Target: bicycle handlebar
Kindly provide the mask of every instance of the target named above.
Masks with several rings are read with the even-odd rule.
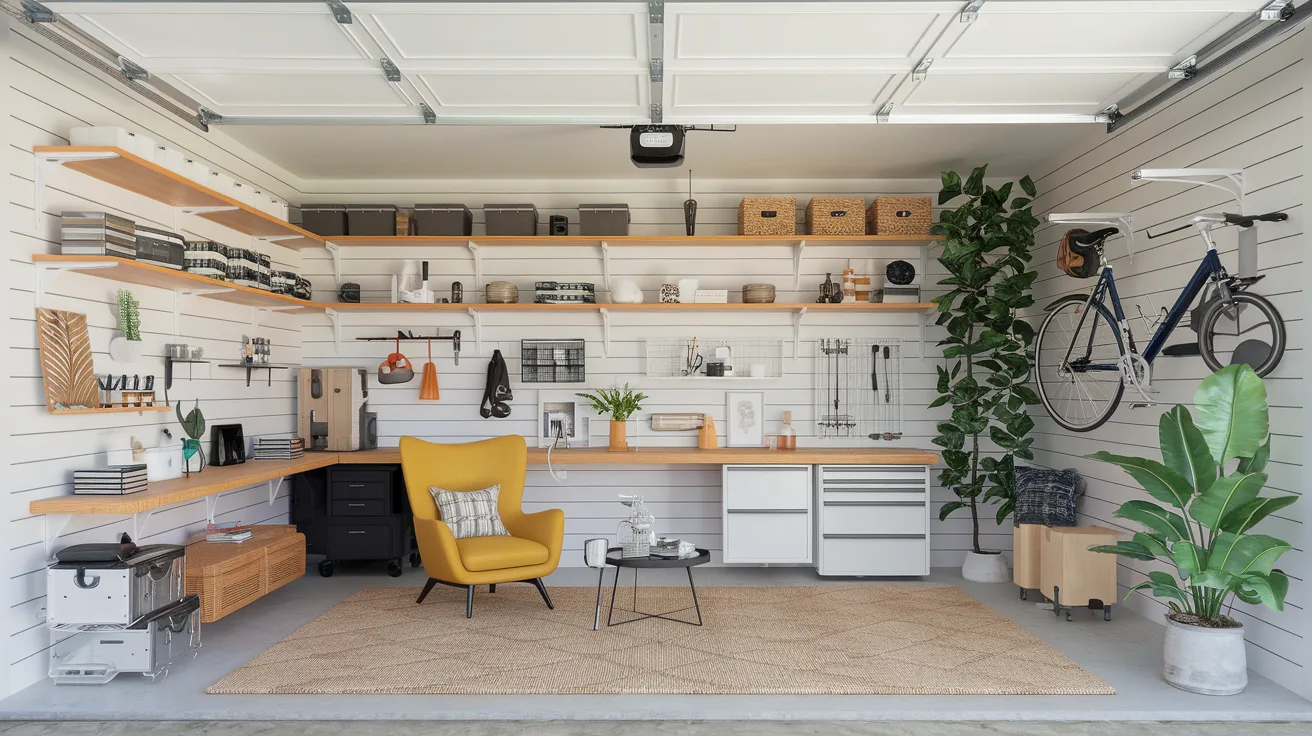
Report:
[[[1287,213],[1278,211],[1257,215],[1243,215],[1231,213],[1207,214],[1196,216],[1191,219],[1190,223],[1173,229],[1155,234],[1147,232],[1148,239],[1154,239],[1175,233],[1206,223],[1213,223],[1238,226],[1244,228],[1252,227],[1258,222],[1279,222],[1286,221],[1289,217]]]

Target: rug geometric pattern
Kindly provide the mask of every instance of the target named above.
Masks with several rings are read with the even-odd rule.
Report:
[[[473,620],[464,618],[464,591],[437,586],[422,605],[416,605],[417,588],[366,588],[321,615],[206,690],[212,694],[1020,694],[1094,695],[1115,693],[1109,686],[1034,636],[956,587],[913,583],[869,583],[800,587],[705,587],[698,590],[705,627],[652,619],[607,629],[605,621],[610,592],[608,574],[600,631],[592,631],[596,588],[551,588],[555,611],[547,609],[531,585],[501,585],[495,594],[478,589]],[[688,588],[642,587],[636,610],[691,616]],[[620,586],[615,620],[623,620],[621,606],[633,610],[632,589]]]

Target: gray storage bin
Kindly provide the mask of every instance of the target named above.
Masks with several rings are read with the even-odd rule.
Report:
[[[397,207],[393,205],[348,205],[346,209],[347,221],[347,233],[353,236],[396,236],[396,223]]]
[[[580,234],[586,236],[627,236],[629,231],[630,215],[627,204],[579,204],[580,218]]]
[[[490,236],[536,236],[538,220],[536,206],[529,204],[484,204],[484,209],[486,224],[486,234]]]
[[[427,236],[472,236],[473,213],[464,204],[415,204],[412,217],[417,229],[416,235]]]
[[[343,236],[347,234],[347,214],[345,205],[325,204],[314,204],[300,206],[301,224],[304,229],[321,236]]]

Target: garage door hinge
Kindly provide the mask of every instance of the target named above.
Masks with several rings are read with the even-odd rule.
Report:
[[[340,24],[352,24],[353,21],[351,11],[339,0],[327,0],[326,3],[330,9],[336,21]]]
[[[879,123],[888,123],[893,107],[893,103],[887,102],[876,112],[876,121]]]
[[[218,124],[223,122],[223,116],[203,106],[197,106],[197,119],[201,125],[207,127],[212,124]]]
[[[1261,9],[1259,13],[1259,18],[1263,21],[1279,21],[1283,22],[1287,21],[1293,17],[1295,13],[1295,9],[1292,0],[1273,0]]]
[[[1173,67],[1168,73],[1168,79],[1177,80],[1185,80],[1193,78],[1196,73],[1197,59],[1195,55],[1191,55]]]
[[[922,81],[926,78],[928,70],[929,70],[933,63],[933,59],[928,57],[922,59],[912,72],[912,81],[917,82]]]
[[[985,0],[970,0],[963,8],[959,17],[959,22],[966,23],[970,23],[975,21],[981,7],[985,4]]]
[[[126,79],[134,81],[144,81],[149,80],[150,76],[147,70],[128,59],[120,55],[118,58],[118,65],[123,74]]]
[[[436,124],[437,120],[434,110],[426,103],[422,102],[419,105],[423,118],[425,124]]]
[[[386,77],[387,81],[392,82],[401,82],[401,73],[398,67],[387,57],[381,57],[380,62],[381,67]]]
[[[1114,103],[1109,105],[1100,111],[1099,115],[1104,118],[1103,122],[1114,124],[1119,120],[1124,117],[1124,113],[1120,112],[1118,105]]]
[[[655,82],[663,82],[663,59],[657,58],[650,59],[650,81]]]
[[[56,21],[55,14],[49,8],[34,0],[22,0],[22,7],[28,23],[52,23]]]
[[[664,14],[664,0],[648,0],[647,4],[648,10],[648,17],[649,23],[656,24],[663,24]]]
[[[663,120],[663,109],[661,103],[652,103],[650,106],[650,122],[653,124],[661,124]]]

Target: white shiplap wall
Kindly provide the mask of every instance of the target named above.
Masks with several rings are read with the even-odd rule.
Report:
[[[1309,197],[1309,113],[1307,48],[1312,35],[1306,30],[1282,39],[1175,99],[1146,118],[1065,155],[1038,182],[1042,194],[1036,204],[1039,212],[1133,212],[1138,246],[1133,265],[1127,261],[1123,239],[1108,243],[1127,315],[1154,311],[1152,305],[1169,307],[1203,255],[1203,246],[1192,230],[1151,242],[1143,234],[1197,213],[1234,208],[1222,191],[1167,183],[1130,184],[1129,173],[1139,167],[1243,167],[1248,174],[1248,212],[1289,211],[1289,222],[1260,225],[1259,271],[1266,277],[1255,289],[1273,301],[1287,322],[1290,343],[1282,363],[1266,380],[1271,408],[1272,456],[1268,493],[1305,495],[1309,487],[1303,463],[1308,406],[1305,393],[1309,269],[1304,225]],[[1156,451],[1158,415],[1174,403],[1192,404],[1193,392],[1207,371],[1200,358],[1162,358],[1154,365],[1153,380],[1158,408],[1129,409],[1129,391],[1117,414],[1099,430],[1081,435],[1063,431],[1037,406],[1037,461],[1053,467],[1077,467],[1089,480],[1089,490],[1081,505],[1082,521],[1122,529],[1132,526],[1112,516],[1118,505],[1143,493],[1128,476],[1113,466],[1081,458],[1099,449],[1130,455]],[[1246,627],[1251,666],[1304,695],[1312,694],[1306,669],[1312,664],[1310,597],[1309,588],[1312,505],[1305,499],[1262,523],[1260,530],[1290,541],[1295,548],[1280,563],[1292,580],[1285,613],[1240,604],[1234,609]],[[1091,286],[1060,274],[1055,267],[1056,244],[1065,228],[1049,226],[1040,231],[1037,258],[1041,273],[1036,289],[1040,304]],[[1119,582],[1124,589],[1143,581],[1152,564],[1120,558]],[[1236,269],[1236,234],[1230,229],[1216,237],[1222,260],[1230,270]],[[1164,611],[1160,600],[1136,593],[1129,605],[1151,617]],[[1131,322],[1142,346],[1151,332],[1136,318]],[[1170,342],[1187,342],[1195,334],[1182,326]]]
[[[5,294],[5,433],[4,542],[0,555],[3,573],[0,698],[46,676],[49,636],[39,615],[45,604],[43,518],[28,514],[28,501],[70,492],[71,470],[103,463],[106,449],[127,448],[133,436],[152,447],[160,442],[163,427],[182,437],[176,418],[169,413],[57,416],[46,413],[34,324],[34,272],[31,254],[58,252],[59,214],[64,210],[105,210],[172,228],[173,210],[70,171],[53,172],[35,224],[33,145],[66,145],[69,128],[85,125],[120,125],[199,155],[282,196],[296,196],[287,176],[267,161],[225,141],[223,134],[204,135],[175,119],[148,108],[110,84],[81,70],[5,15],[0,15],[3,106],[5,192],[3,283]],[[118,283],[85,275],[64,274],[55,281],[46,305],[88,314],[97,372],[154,374],[162,398],[163,344],[171,341],[172,293],[158,289],[128,285],[141,302],[145,356],[134,365],[114,365],[106,348],[117,327],[116,310],[111,306]],[[191,380],[184,365],[170,393],[172,399],[200,399],[208,424],[242,422],[248,437],[290,431],[294,427],[295,385],[288,373],[276,374],[272,388],[257,380],[247,389],[241,371],[198,365]],[[250,333],[250,310],[199,297],[184,304],[180,339],[205,346],[207,358],[234,358],[242,335]],[[143,542],[176,543],[205,524],[205,506],[200,500],[164,510],[151,519]],[[264,487],[229,492],[219,502],[220,517],[254,522],[285,520],[288,506],[284,498],[270,508]],[[132,528],[130,518],[90,516],[74,518],[57,545],[109,540]],[[296,363],[300,356],[299,318],[275,313],[258,332],[273,339],[277,360]],[[234,244],[251,245],[248,237],[199,221],[196,234]],[[299,256],[275,247],[274,259],[296,265]]]

